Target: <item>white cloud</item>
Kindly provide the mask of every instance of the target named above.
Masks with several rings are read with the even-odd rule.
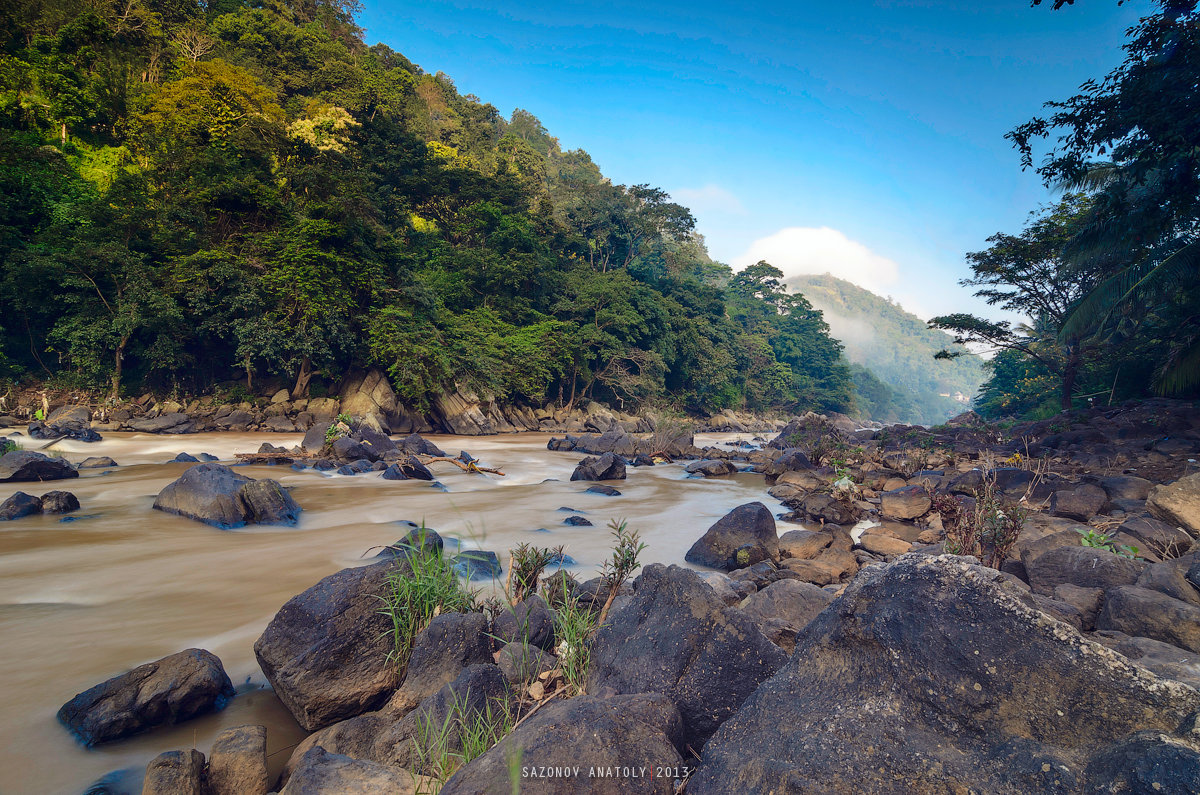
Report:
[[[673,200],[689,208],[695,214],[717,214],[746,215],[747,211],[739,199],[734,194],[715,184],[711,183],[699,188],[682,188],[676,189],[671,192]]]
[[[789,227],[753,242],[745,253],[736,258],[733,265],[738,270],[763,259],[782,271],[786,277],[804,274],[821,274],[828,273],[879,294],[886,294],[886,288],[899,280],[899,266],[894,261],[873,252],[862,244],[848,238],[840,231],[830,228]]]

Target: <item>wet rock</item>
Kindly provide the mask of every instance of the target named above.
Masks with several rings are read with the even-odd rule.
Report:
[[[1173,525],[1184,528],[1194,537],[1200,536],[1200,473],[1194,473],[1169,484],[1156,486],[1150,490],[1146,502],[1147,509],[1156,517]]]
[[[618,490],[610,486],[602,484],[599,484],[588,487],[584,492],[598,494],[605,496],[621,496],[622,493]]]
[[[185,452],[181,452],[174,458],[167,463],[199,463],[199,459]]]
[[[489,636],[487,618],[481,613],[443,613],[432,620],[415,638],[402,685],[389,700],[383,711],[394,714],[405,714],[448,683],[452,682],[470,666],[492,662],[492,640]]]
[[[729,571],[762,561],[779,559],[779,541],[774,518],[762,503],[752,502],[738,507],[710,527],[702,537],[695,542],[685,555],[685,560],[691,563]],[[739,556],[739,550],[745,553]]]
[[[1200,706],[1200,692],[1153,676],[1116,653],[1084,639],[1070,627],[1045,617],[996,571],[970,564],[969,559],[909,554],[888,565],[866,568],[839,598],[804,630],[788,665],[759,689],[704,747],[704,765],[687,786],[692,795],[739,792],[795,791],[790,782],[802,782],[805,793],[979,792],[1007,793],[1102,791],[1113,773],[1094,776],[1088,766],[1109,754],[1105,747],[1143,729],[1171,736]]]
[[[431,442],[425,439],[417,433],[412,433],[399,442],[398,446],[404,451],[410,454],[417,455],[426,455],[436,457],[445,457],[446,453]]]
[[[18,491],[0,503],[0,521],[9,521],[43,513],[43,503],[41,498]]]
[[[397,464],[408,478],[429,481],[433,481],[434,477],[430,470],[418,459],[414,456],[410,456],[407,460]]]
[[[153,507],[158,510],[183,516],[224,529],[229,529],[256,522],[290,524],[295,522],[301,509],[279,484],[272,480],[254,481],[219,463],[210,462],[191,467],[159,493]]]
[[[259,725],[244,725],[223,730],[215,739],[208,758],[208,795],[266,795],[271,789],[268,773],[266,747],[266,727]]]
[[[680,730],[680,715],[670,700],[660,695],[638,695],[601,698],[590,694],[548,704],[487,752],[459,770],[442,789],[442,795],[460,795],[507,792],[511,787],[509,775],[511,759],[520,758],[523,769],[580,769],[580,776],[520,779],[522,793],[556,793],[560,795],[630,795],[647,793],[669,795],[675,792],[675,782],[667,776],[648,776],[649,772],[684,764],[677,747]],[[646,771],[646,776],[620,775],[600,778],[587,775],[589,768]]]
[[[393,463],[382,473],[381,478],[388,480],[408,480],[409,478],[399,463]]]
[[[1147,566],[1146,562],[1122,557],[1102,549],[1076,546],[1068,546],[1052,549],[1027,562],[1026,567],[1029,582],[1035,593],[1049,596],[1057,585],[1070,584],[1082,587],[1107,589],[1119,585],[1133,585]]]
[[[592,522],[583,516],[573,515],[564,519],[563,524],[571,526],[593,526]]]
[[[81,508],[78,498],[70,492],[57,490],[44,493],[41,498],[43,513],[55,515],[71,513]],[[4,508],[0,505],[0,515]]]
[[[117,462],[110,457],[106,456],[100,456],[98,457],[90,457],[86,458],[77,465],[77,469],[94,468],[105,468],[118,466]]]
[[[204,754],[195,749],[164,752],[152,760],[147,766],[142,791],[143,795],[207,795]]]
[[[392,620],[379,612],[382,597],[388,592],[388,575],[408,570],[402,558],[339,571],[289,600],[278,612],[254,645],[255,656],[277,695],[304,729],[311,731],[374,708],[394,690],[396,683],[395,663],[388,656],[392,648]]]
[[[1131,635],[1150,638],[1195,652],[1200,652],[1200,607],[1170,597],[1162,593],[1134,586],[1121,586],[1107,590],[1103,609],[1096,620],[1096,627],[1100,629],[1115,630]]]
[[[294,525],[298,520],[302,509],[285,489],[275,480],[264,479],[246,483],[238,491],[237,496],[246,523],[284,525]]]
[[[907,486],[885,492],[880,495],[881,501],[881,512],[883,516],[894,519],[905,520],[916,519],[928,512],[932,504],[929,494],[924,488],[917,486]]]
[[[222,708],[235,693],[219,659],[203,649],[189,649],[151,663],[144,664],[78,694],[59,710],[58,719],[86,746],[130,736],[157,726],[173,724]]]
[[[444,547],[444,542],[441,536],[433,529],[419,526],[411,528],[407,534],[392,546],[403,553],[418,551],[427,554],[441,554]]]
[[[577,466],[570,479],[574,481],[588,481],[621,480],[626,479],[626,461],[621,457],[609,452],[597,457],[584,458]]]
[[[499,579],[504,574],[498,556],[495,552],[479,550],[465,550],[453,558],[452,563],[457,573],[471,581]]]
[[[66,459],[50,457],[38,452],[17,450],[6,453],[0,457],[0,482],[25,482],[59,480],[79,477],[77,471]]]
[[[180,412],[175,412],[161,415],[157,417],[135,420],[129,423],[130,430],[147,433],[183,433],[191,430],[191,418],[187,414]]]
[[[500,643],[523,641],[537,647],[548,650],[554,647],[554,628],[553,617],[541,596],[531,595],[516,605],[500,611],[494,619],[493,634]]]
[[[309,749],[301,758],[279,795],[373,795],[378,792],[390,795],[414,795],[417,791],[417,781],[412,774],[403,769],[329,752],[318,745]]]
[[[718,477],[730,475],[737,471],[736,467],[731,461],[720,459],[715,460],[709,459],[704,459],[690,463],[685,467],[685,471],[690,474],[706,477]]]
[[[696,572],[676,566],[649,565],[643,570],[636,583],[631,603],[611,614],[594,639],[586,691],[593,694],[660,693],[673,700],[683,719],[683,741],[698,750],[724,720],[763,682],[782,666],[787,656],[760,633],[751,618],[735,608],[727,608]]]
[[[335,463],[328,459],[318,459],[313,462],[313,469],[320,471],[327,471],[336,469],[337,467]]]
[[[504,646],[496,655],[497,662],[508,683],[515,685],[529,682],[543,672],[551,670],[557,665],[557,658],[537,647],[523,642],[511,642]]]
[[[334,441],[330,448],[332,454],[335,459],[345,462],[353,462],[357,460],[368,458],[369,452],[365,446],[351,436],[344,436]]]

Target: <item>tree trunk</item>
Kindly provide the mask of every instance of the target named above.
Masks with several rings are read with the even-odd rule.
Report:
[[[306,356],[302,360],[295,385],[291,393],[292,400],[299,400],[306,396],[310,380],[313,374],[310,358]]]
[[[64,121],[61,125],[61,141],[63,146],[65,146],[67,139],[67,126]]]
[[[123,369],[123,361],[124,355],[129,339],[129,335],[125,335],[121,339],[117,347],[115,355],[115,367],[111,382],[112,389],[111,396],[114,401],[119,400],[119,392]]]
[[[1068,348],[1068,354],[1067,361],[1064,367],[1062,379],[1061,408],[1064,413],[1072,409],[1072,398],[1075,387],[1075,383],[1080,363],[1080,357],[1078,345],[1072,343]]]

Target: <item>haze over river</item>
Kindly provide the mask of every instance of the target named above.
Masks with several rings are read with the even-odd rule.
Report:
[[[99,443],[59,442],[50,449],[75,462],[89,456],[111,456],[122,466],[109,470],[81,470],[81,478],[54,483],[0,483],[0,501],[19,490],[38,495],[57,488],[75,492],[83,507],[64,523],[59,516],[34,516],[0,525],[0,793],[77,793],[113,769],[141,767],[161,751],[195,746],[207,754],[214,736],[226,726],[265,723],[272,771],[277,772],[304,734],[267,687],[251,646],[283,602],[339,569],[357,564],[405,534],[398,520],[420,521],[469,547],[497,551],[507,569],[507,550],[523,541],[542,546],[562,545],[579,564],[570,570],[582,580],[592,577],[610,550],[609,519],[626,518],[648,545],[643,562],[682,563],[686,550],[716,520],[738,504],[759,500],[775,513],[785,509],[766,494],[762,475],[744,474],[709,480],[686,477],[681,464],[629,469],[618,498],[583,493],[588,484],[568,481],[582,454],[547,451],[548,435],[535,433],[486,437],[428,436],[452,456],[463,448],[506,477],[468,474],[445,462],[429,465],[447,491],[418,480],[386,481],[376,472],[347,477],[266,465],[239,468],[248,477],[278,479],[305,510],[297,527],[256,527],[227,531],[151,509],[156,494],[192,464],[164,464],[180,452],[210,453],[229,463],[235,452],[254,452],[263,442],[290,447],[301,442],[301,434],[221,433],[174,436],[110,433]],[[56,720],[55,711],[75,694],[131,668],[190,647],[206,648],[219,656],[240,694],[222,712],[92,749],[82,748]],[[578,509],[594,527],[565,527],[562,506]],[[714,434],[697,436],[697,446],[742,439],[750,435]],[[27,450],[43,444],[25,439]]]

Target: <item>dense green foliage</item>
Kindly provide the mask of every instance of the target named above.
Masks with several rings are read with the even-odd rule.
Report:
[[[446,391],[469,389],[527,405],[597,398],[622,407],[665,402],[693,412],[726,408],[853,409],[853,388],[848,370],[818,311],[772,287],[769,265],[739,278],[709,258],[689,212],[655,187],[612,185],[583,151],[564,151],[534,116],[518,109],[507,121],[490,105],[460,94],[446,75],[430,75],[384,45],[365,46],[348,0],[197,1],[193,0],[26,0],[4,4],[0,75],[0,313],[5,332],[0,367],[121,391],[175,388],[196,393],[238,376],[250,390],[265,379],[285,380],[299,398],[313,380],[333,382],[350,367],[376,365],[388,371],[400,395],[418,410]]]
[[[974,396],[984,376],[979,357],[964,356],[951,361],[931,362],[931,357],[947,345],[948,339],[944,333],[928,329],[923,320],[907,312],[893,302],[850,283],[826,274],[791,277],[786,284],[805,296],[813,306],[822,311],[834,337],[844,344],[846,357],[851,363],[860,414],[878,421],[923,424],[936,424],[964,411],[966,406],[952,397],[960,393],[968,398]]]
[[[1125,61],[1103,79],[1086,82],[1074,98],[1046,103],[1051,112],[1009,132],[1026,168],[1034,167],[1035,150],[1044,140],[1054,139],[1037,170],[1049,186],[1079,192],[1034,220],[1019,236],[998,235],[989,239],[992,248],[969,257],[976,277],[964,283],[980,286],[989,302],[1022,313],[1032,321],[1021,329],[964,315],[936,319],[964,340],[988,342],[1002,351],[991,363],[992,374],[978,401],[982,412],[1041,415],[1096,402],[1107,403],[1150,393],[1189,395],[1200,389],[1200,145],[1200,106],[1195,88],[1200,82],[1200,18],[1195,0],[1155,0],[1156,9],[1129,31]],[[1054,0],[1054,9],[1071,4],[1070,0]]]

